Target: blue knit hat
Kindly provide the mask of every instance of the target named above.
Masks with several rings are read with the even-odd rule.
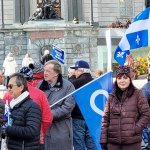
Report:
[[[37,62],[33,64],[34,68],[33,69],[33,74],[38,73],[44,72],[43,65],[39,62]]]
[[[33,72],[31,68],[27,67],[22,67],[19,71],[19,73],[23,74],[24,76],[27,80],[31,80],[33,77]]]

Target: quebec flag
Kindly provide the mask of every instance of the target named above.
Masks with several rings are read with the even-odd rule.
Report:
[[[11,121],[10,117],[11,113],[10,112],[10,108],[8,104],[8,100],[6,100],[5,109],[4,115],[4,119],[6,122],[5,126],[6,126],[10,125],[9,126],[11,125]]]
[[[111,71],[107,73],[106,73],[82,87],[78,89],[74,92],[73,96],[76,102],[79,107],[84,118],[88,127],[94,142],[96,146],[97,150],[101,150],[100,141],[100,136],[101,122],[106,101],[108,97],[108,92],[109,94],[112,90],[112,71]]]
[[[136,16],[133,20],[131,24],[127,30],[125,34],[121,40],[115,52],[114,56],[115,60],[121,65],[125,65],[124,64],[126,60],[126,56],[130,54],[130,50],[142,47],[146,47],[150,45],[150,7],[149,7],[143,11]]]
[[[54,46],[51,53],[52,53],[53,58],[63,64],[64,64],[64,51],[63,51],[59,48],[55,46]]]

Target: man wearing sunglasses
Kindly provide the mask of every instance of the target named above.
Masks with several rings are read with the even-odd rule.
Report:
[[[7,137],[7,145],[8,149],[13,149],[18,150],[23,149],[40,150],[40,137],[41,117],[41,111],[38,105],[30,98],[27,85],[27,81],[23,75],[19,73],[16,73],[12,75],[11,74],[10,79],[8,85],[8,90],[12,98],[10,102],[10,113],[11,111],[10,119],[10,123],[7,127],[3,129],[3,138],[5,134]]]
[[[40,107],[42,114],[41,132],[40,136],[41,150],[43,150],[44,144],[44,137],[46,133],[46,132],[50,126],[52,122],[52,113],[50,108],[49,105],[47,98],[44,92],[35,87],[32,86],[33,72],[31,68],[26,67],[22,67],[19,71],[26,79],[27,81],[27,85],[29,92],[30,96]],[[3,98],[4,101],[9,100],[10,102],[12,98],[9,92],[6,92]],[[8,88],[12,89],[13,87],[12,85],[8,85]]]

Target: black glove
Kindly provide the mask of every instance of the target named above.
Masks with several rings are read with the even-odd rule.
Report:
[[[4,122],[4,116],[5,106],[2,100],[0,98],[0,127]]]
[[[108,150],[107,144],[101,144],[101,149],[104,150]]]
[[[0,134],[2,139],[5,139],[6,135],[6,128],[1,127],[0,130]]]

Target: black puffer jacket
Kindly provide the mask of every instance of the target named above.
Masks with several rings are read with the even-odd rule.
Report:
[[[39,150],[40,148],[40,136],[41,118],[41,112],[39,106],[28,97],[21,102],[15,106],[14,107],[11,112],[11,117],[13,121],[12,124],[12,126],[8,126],[6,130],[6,133],[8,137],[7,144],[9,150]]]

